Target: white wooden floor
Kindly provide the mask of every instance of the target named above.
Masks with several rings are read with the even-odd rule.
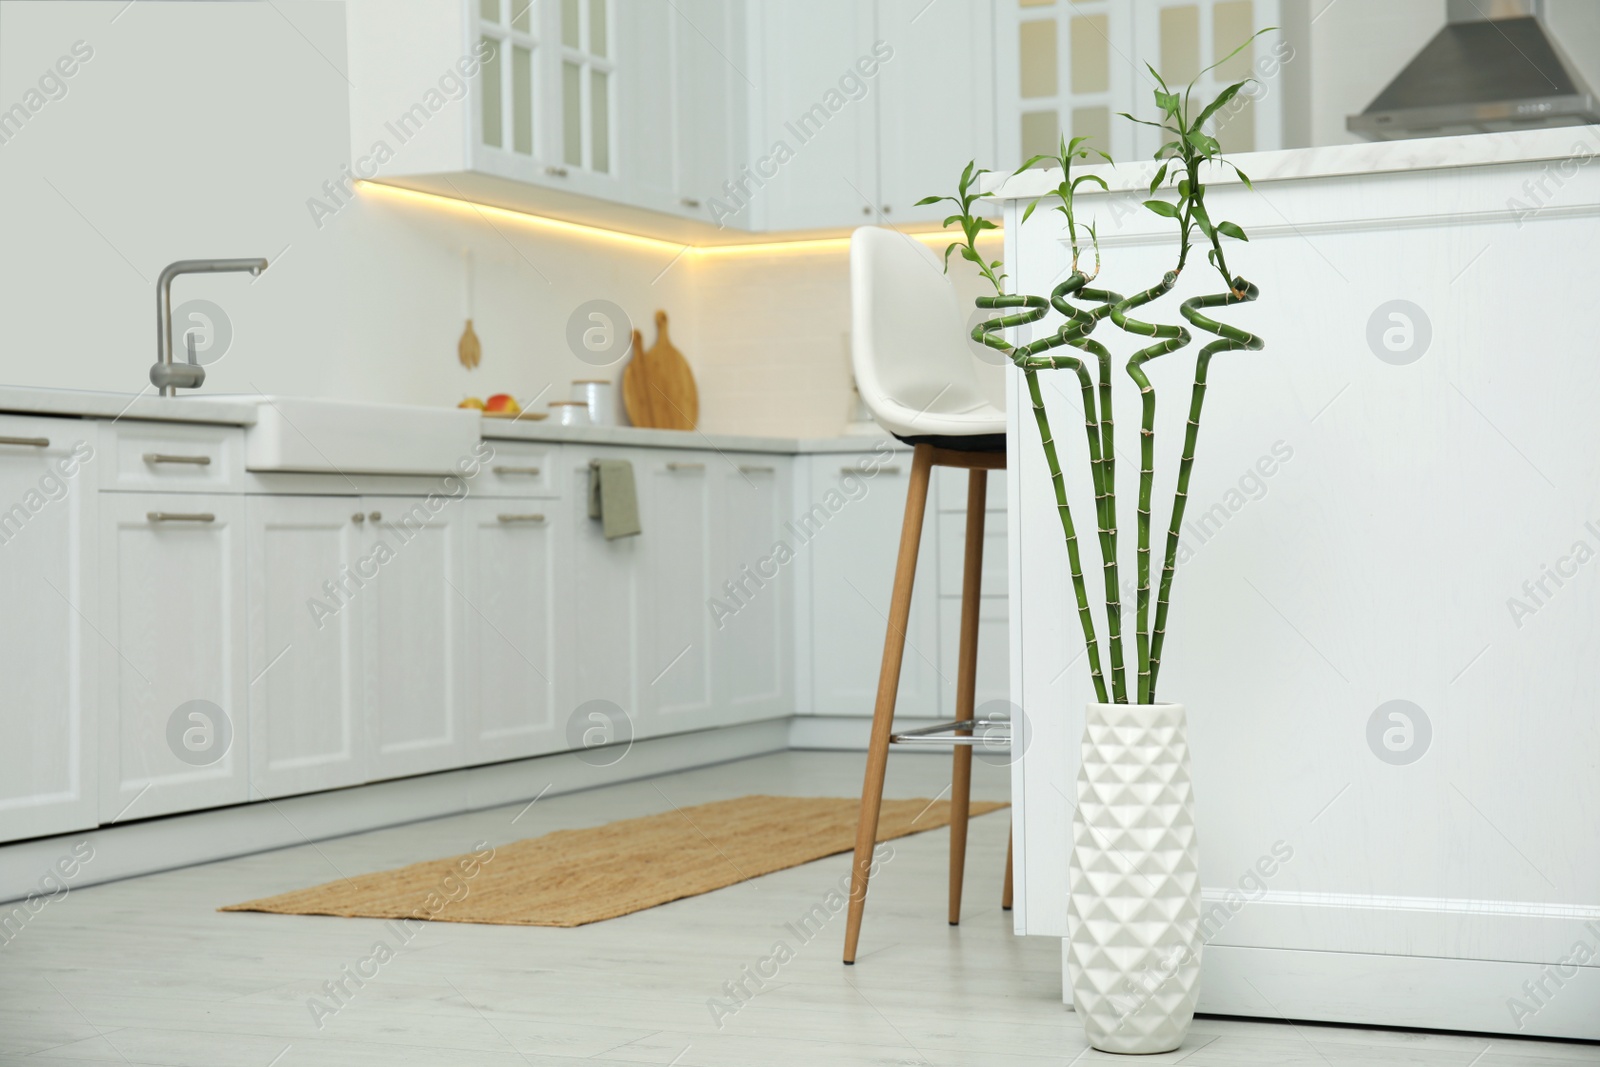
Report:
[[[49,905],[0,951],[0,1065],[63,1061],[239,1067],[458,1065],[500,1067],[650,1064],[714,1067],[902,1065],[1036,1067],[1117,1060],[1086,1049],[1080,1026],[1060,1002],[1060,943],[1014,937],[998,901],[1009,815],[993,813],[974,824],[963,924],[955,929],[944,922],[946,832],[902,838],[873,886],[858,965],[841,966],[842,911],[808,941],[786,927],[826,900],[849,866],[844,855],[626,917],[573,930],[430,923],[386,963],[366,964],[378,942],[400,944],[394,930],[377,920],[216,913],[217,906],[357,873],[468,850],[484,837],[494,843],[749,793],[850,795],[859,790],[860,754],[788,753],[469,815],[459,816],[75,891]],[[1201,1018],[1183,1050],[1138,1061],[1208,1067],[1446,1067],[1564,1067],[1600,1063],[1597,1046]],[[946,759],[906,754],[891,761],[889,795],[935,795],[949,782]],[[733,1004],[723,985],[748,980],[781,940],[794,954],[750,1001],[715,1021],[708,1000]],[[1004,771],[979,765],[976,795],[1005,799]],[[324,984],[344,980],[343,1006],[325,995]],[[307,1001],[320,994],[326,1010],[316,1019]],[[359,986],[346,974],[377,971]]]

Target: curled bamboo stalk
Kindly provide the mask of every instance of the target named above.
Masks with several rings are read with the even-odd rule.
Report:
[[[1007,354],[1023,370],[1057,502],[1057,508],[1067,545],[1071,574],[1087,651],[1092,679],[1099,702],[1106,703],[1108,699],[1093,618],[1090,610],[1075,528],[1068,501],[1062,472],[1038,381],[1038,366],[1028,366],[1029,360],[1039,360],[1041,365],[1068,366],[1076,362],[1081,381],[1087,379],[1080,360],[1075,357],[1043,357],[1027,350],[1035,345],[1017,349],[995,335],[997,331],[1038,321],[1046,312],[1047,302],[1040,296],[998,295],[978,298],[975,304],[982,309],[1023,308],[1021,312],[992,319],[979,324],[972,332],[973,339]],[[1035,344],[1043,350],[1063,343],[1064,330]]]
[[[1182,519],[1184,515],[1206,389],[1209,363],[1212,356],[1223,351],[1261,350],[1265,345],[1263,339],[1249,332],[1207,317],[1199,309],[1232,305],[1257,300],[1260,289],[1240,276],[1230,282],[1230,291],[1191,298],[1181,303],[1180,312],[1197,329],[1216,335],[1219,339],[1204,345],[1198,356],[1183,454],[1181,458],[1151,639],[1150,662],[1150,698],[1154,701],[1169,605],[1170,590],[1175,575]]]
[[[1156,401],[1154,389],[1143,369],[1145,362],[1186,346],[1191,336],[1182,326],[1142,322],[1128,317],[1128,312],[1166,294],[1176,283],[1177,271],[1168,271],[1158,285],[1128,297],[1113,305],[1110,315],[1117,326],[1129,333],[1157,338],[1154,343],[1138,351],[1127,362],[1127,372],[1140,389],[1142,403],[1140,487],[1137,514],[1138,538],[1137,554],[1136,637],[1138,662],[1137,703],[1150,703],[1151,685],[1150,654],[1150,525],[1154,467],[1154,428]]]
[[[1112,668],[1113,699],[1119,703],[1127,703],[1121,629],[1122,611],[1118,562],[1118,537],[1115,470],[1116,466],[1111,352],[1102,344],[1093,341],[1092,353],[1097,356],[1100,400],[1098,418],[1101,441],[1100,455],[1101,485],[1097,491],[1104,493],[1104,505],[1102,517],[1102,567],[1105,579],[1108,641]],[[1122,295],[1109,290],[1084,287],[1078,291],[1079,298],[1096,302],[1097,306],[1088,312],[1096,322],[1108,316],[1114,306],[1123,300]]]

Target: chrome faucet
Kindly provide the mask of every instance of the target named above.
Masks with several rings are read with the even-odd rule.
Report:
[[[192,389],[202,386],[205,378],[205,369],[197,363],[191,335],[188,363],[173,363],[170,288],[174,277],[183,274],[227,272],[247,272],[255,276],[269,266],[265,258],[242,259],[182,260],[171,263],[160,274],[157,285],[158,346],[158,362],[151,367],[149,379],[159,390],[162,396],[175,396],[177,387]]]

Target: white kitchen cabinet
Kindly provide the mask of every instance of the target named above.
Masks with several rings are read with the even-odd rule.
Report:
[[[588,518],[586,503],[591,474],[588,463],[591,458],[621,458],[635,461],[636,484],[640,479],[638,453],[620,449],[575,449],[563,451],[563,472],[572,506],[567,513],[565,581],[562,587],[564,658],[571,670],[570,707],[557,708],[563,730],[574,715],[586,722],[596,721],[584,707],[592,701],[604,701],[608,705],[600,714],[610,725],[596,727],[608,735],[602,741],[620,739],[622,731],[636,732],[640,724],[643,693],[654,673],[642,677],[645,667],[641,653],[649,528],[644,535],[606,541],[599,521]],[[620,713],[626,722],[612,721]]]
[[[761,3],[751,6],[752,34],[759,51],[751,149],[753,155],[750,203],[757,229],[786,230],[857,225],[875,218],[878,184],[876,81],[885,60],[874,52],[873,5],[850,0],[818,0],[805,4]],[[869,79],[856,67],[859,61],[876,72]]]
[[[365,703],[371,749],[369,778],[384,779],[462,766],[466,761],[465,623],[469,609],[463,593],[467,514],[463,501],[434,497],[432,506],[424,498],[367,496],[361,499],[367,514],[361,557],[372,560],[375,576],[361,592],[364,637]]]
[[[713,582],[711,543],[721,516],[713,512],[713,466],[719,468],[731,461],[708,452],[652,450],[634,457],[635,478],[640,490],[642,535],[637,539],[648,581],[644,590],[642,643],[639,679],[641,732],[652,734],[676,732],[710,725],[713,706],[711,616],[707,605]]]
[[[876,0],[876,37],[894,47],[894,56],[876,75],[875,97],[878,117],[878,206],[886,223],[939,222],[949,214],[949,204],[916,207],[919,198],[953,193],[956,179],[969,161],[977,160],[980,166],[993,166],[996,150],[992,35],[994,12],[991,2],[933,3],[923,0]]]
[[[661,236],[708,232],[684,220],[708,220],[710,194],[733,174],[746,129],[743,16],[740,0],[690,0],[678,5],[649,0],[449,0],[395,4],[392,0],[348,0],[353,175],[453,197]]]
[[[129,493],[100,494],[99,688],[102,713],[99,805],[100,820],[131,819],[242,802],[248,798],[246,745],[249,732],[247,701],[244,497],[233,495]]]
[[[0,616],[0,674],[7,682],[0,709],[0,841],[85,829],[97,822],[95,768],[98,721],[95,665],[100,646],[92,625],[98,560],[94,554],[97,495],[95,489],[96,423],[79,420],[0,416],[0,602],[8,606]]]
[[[710,537],[713,562],[713,595],[722,604],[711,627],[716,713],[714,724],[752,721],[793,712],[794,536],[783,527],[792,498],[792,461],[780,456],[731,456],[714,471],[716,521]]]
[[[735,227],[749,227],[749,212],[736,212],[727,216],[713,212],[713,198],[726,199],[724,183],[737,181],[741,167],[749,162],[749,112],[752,89],[749,71],[746,5],[736,0],[678,0],[661,8],[672,12],[668,22],[672,53],[671,148],[676,207],[689,216]]]
[[[366,519],[358,496],[250,496],[246,505],[249,624],[249,760],[252,798],[283,796],[356,784],[369,778],[362,623],[374,582],[388,578],[366,555]]]
[[[561,662],[556,650],[562,622],[556,593],[561,563],[556,541],[566,502],[552,499],[496,498],[467,500],[468,568],[464,598],[468,608],[464,659],[472,716],[467,748],[471,763],[486,763],[537,755],[565,749],[564,721],[557,713]]]
[[[886,463],[879,457],[823,454],[809,457],[809,486],[800,503],[794,527],[811,555],[810,634],[812,669],[811,712],[820,715],[872,716],[911,466],[910,455],[897,455]],[[897,716],[932,717],[939,713],[939,680],[937,523],[931,500],[924,522],[900,681]],[[861,472],[863,466],[877,472],[869,477]]]

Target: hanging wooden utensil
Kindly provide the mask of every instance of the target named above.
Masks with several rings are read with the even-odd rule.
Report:
[[[466,324],[458,344],[458,361],[467,369],[475,369],[481,363],[481,344],[473,328],[474,297],[473,288],[473,258],[470,250],[463,250],[463,299]]]
[[[668,334],[668,318],[665,310],[658,310],[655,317],[658,332],[656,341],[645,357],[651,391],[650,400],[655,426],[669,429],[692,430],[698,423],[698,393],[692,372],[686,359],[671,343]]]
[[[651,400],[653,392],[648,379],[649,375],[641,332],[635,329],[632,333],[631,357],[622,372],[622,389],[624,408],[631,425],[638,427],[655,427]]]

